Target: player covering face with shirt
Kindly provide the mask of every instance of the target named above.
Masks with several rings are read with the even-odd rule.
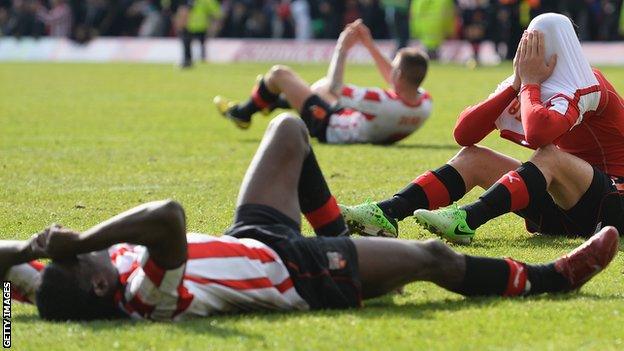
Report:
[[[260,79],[247,102],[240,104],[235,104],[220,96],[215,97],[215,103],[220,113],[232,121],[239,127],[245,129],[250,126],[252,115],[261,111],[267,114],[277,108],[292,108],[298,111],[308,127],[310,135],[323,142],[336,144],[359,143],[390,144],[405,138],[422,126],[431,113],[432,104],[430,96],[421,86],[427,72],[428,60],[426,54],[414,48],[400,49],[393,61],[388,60],[374,43],[369,30],[360,19],[347,26],[338,39],[326,77],[310,86],[292,70],[285,66],[275,66]],[[380,73],[392,89],[365,88],[343,83],[346,59],[351,48],[358,42],[363,44],[373,58]]]
[[[416,241],[393,239],[347,237],[345,223],[325,181],[310,145],[306,126],[298,117],[283,114],[272,121],[245,176],[239,193],[234,223],[222,236],[217,237],[187,232],[185,214],[182,206],[173,201],[150,202],[120,214],[83,232],[74,231],[57,225],[51,226],[27,241],[0,241],[0,275],[12,282],[13,294],[19,300],[36,303],[41,318],[54,320],[128,317],[159,320],[178,320],[193,316],[205,316],[216,313],[258,310],[297,310],[358,307],[362,300],[381,296],[413,281],[428,281],[465,296],[486,295],[512,296],[569,291],[578,288],[607,266],[617,252],[619,235],[613,227],[605,228],[571,253],[549,264],[533,265],[510,259],[493,259],[459,254],[438,240]],[[300,230],[301,212],[316,231],[317,237],[303,237]],[[47,266],[33,260],[44,257],[53,258]]]
[[[471,242],[477,228],[489,220],[508,212],[513,212],[524,218],[528,231],[546,234],[588,237],[604,226],[615,226],[622,232],[624,225],[623,195],[624,185],[624,102],[599,70],[592,69],[584,56],[570,20],[559,14],[544,14],[535,18],[522,38],[514,60],[514,74],[503,82],[488,99],[463,111],[460,115],[454,130],[454,138],[464,148],[446,164],[435,170],[424,173],[391,198],[375,204],[371,203],[343,208],[345,216],[353,231],[374,235],[397,236],[397,221],[414,214],[416,220],[432,232],[450,241],[467,244]],[[496,129],[502,137],[536,150],[528,162],[524,163],[482,146],[474,145]],[[453,203],[477,185],[487,190],[476,202],[463,206],[435,210]]]

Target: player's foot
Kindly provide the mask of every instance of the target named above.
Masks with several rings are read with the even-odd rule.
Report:
[[[454,204],[450,207],[432,211],[421,209],[415,211],[414,214],[415,221],[429,231],[451,242],[465,245],[470,244],[475,234],[475,230],[470,229],[466,221],[466,211],[460,209]]]
[[[569,253],[555,261],[555,269],[566,278],[567,278],[570,284],[570,290],[578,289],[595,275],[607,267],[615,256],[618,250],[619,236],[617,229],[613,227],[605,227],[584,243]]]
[[[183,60],[179,65],[178,67],[181,69],[187,69],[192,68],[193,64],[192,65],[192,61],[188,60]]]
[[[267,107],[260,110],[259,113],[265,117],[270,115],[271,111],[271,109]],[[264,75],[260,74],[256,76],[256,84],[257,86],[264,77]]]
[[[369,236],[398,237],[398,225],[396,219],[388,218],[376,204],[371,202],[367,202],[359,205],[351,206],[339,205],[342,214],[349,229],[352,234],[356,234]]]
[[[213,102],[221,115],[230,120],[240,129],[247,129],[251,126],[251,121],[249,118],[245,118],[236,114],[237,103],[230,101],[226,98],[218,95],[214,97]]]

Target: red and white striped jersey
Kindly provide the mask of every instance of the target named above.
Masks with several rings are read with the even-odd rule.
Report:
[[[176,269],[166,270],[162,269],[151,260],[147,248],[139,245],[118,244],[109,248],[110,259],[119,273],[121,288],[114,297],[119,308],[134,318],[160,320],[177,320],[192,316],[205,316],[215,313],[260,309],[279,310],[305,310],[310,307],[297,293],[287,270],[280,258],[273,250],[261,242],[251,239],[239,239],[229,236],[216,237],[200,234],[191,233],[187,235],[188,247],[188,258],[185,264]],[[7,273],[6,279],[12,281],[12,297],[15,301],[34,303],[39,275],[44,268],[44,264],[37,261],[13,266]]]
[[[431,96],[423,89],[419,88],[420,98],[416,103],[411,104],[404,101],[393,91],[379,88],[365,88],[352,85],[345,85],[342,90],[337,106],[344,109],[331,116],[328,127],[326,137],[328,143],[391,143],[405,138],[422,126],[430,115],[432,107]]]
[[[258,309],[283,310],[304,310],[309,308],[308,304],[298,295],[288,272],[280,258],[272,249],[260,242],[252,239],[239,239],[228,236],[215,237],[192,233],[187,235],[188,245],[188,261],[177,269],[165,270],[160,268],[151,260],[146,247],[123,244],[115,245],[109,249],[112,262],[118,270],[123,288],[118,292],[116,299],[120,308],[132,317],[159,320],[178,320],[190,316],[205,316],[215,313],[240,311]]]
[[[11,295],[13,300],[28,303],[35,303],[35,295],[40,273],[45,268],[44,264],[38,261],[31,261],[31,262],[18,265],[11,267],[7,272],[5,280],[11,281]]]

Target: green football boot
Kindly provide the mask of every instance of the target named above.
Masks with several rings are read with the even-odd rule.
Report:
[[[224,97],[219,95],[214,97],[213,101],[219,113],[226,118],[232,121],[238,128],[243,129],[248,129],[251,124],[251,120],[242,118],[233,114],[234,109],[237,105],[236,103],[231,101]]]
[[[459,209],[455,204],[449,207],[432,211],[421,209],[415,211],[414,214],[415,221],[429,231],[451,242],[465,245],[470,244],[475,234],[475,230],[471,229],[466,222],[466,211]]]
[[[371,202],[367,202],[359,205],[351,206],[339,205],[342,214],[351,234],[357,234],[367,236],[379,236],[396,238],[398,235],[398,225],[396,219],[388,218],[376,204]]]

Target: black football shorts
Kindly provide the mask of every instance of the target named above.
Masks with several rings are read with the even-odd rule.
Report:
[[[605,226],[614,226],[619,230],[620,234],[624,234],[624,192],[618,191],[616,180],[598,169],[594,168],[594,175],[590,187],[580,199],[577,204],[568,210],[563,209],[557,205],[550,195],[546,193],[542,201],[537,201],[529,207],[515,213],[525,219],[527,230],[532,233],[538,233],[552,235],[561,235],[571,237],[589,237]]]
[[[224,233],[233,237],[255,239],[269,246],[279,255],[289,272],[295,288],[299,294],[309,305],[311,309],[339,309],[357,307],[361,306],[361,285],[359,277],[357,250],[349,237],[304,237],[301,233],[299,225],[293,220],[277,210],[269,206],[253,204],[246,204],[236,208],[235,223]]]

